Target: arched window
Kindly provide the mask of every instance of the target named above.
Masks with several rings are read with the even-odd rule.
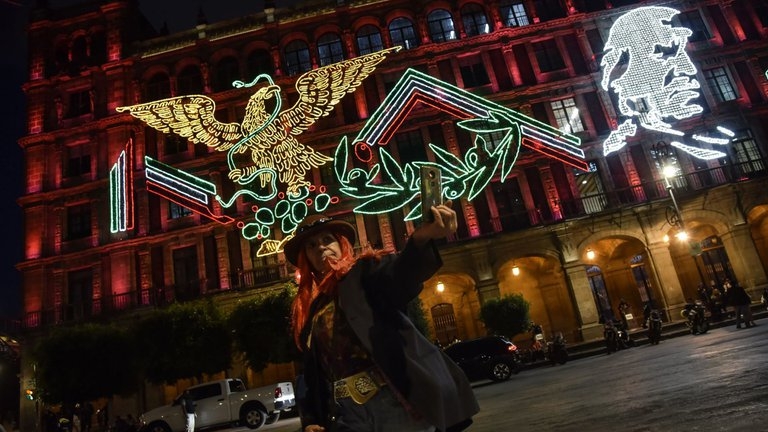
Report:
[[[419,43],[412,21],[404,17],[400,17],[393,20],[389,25],[390,38],[393,45],[397,46],[397,45],[401,46],[405,49],[410,49],[418,47]]]
[[[439,9],[430,13],[427,18],[430,37],[433,42],[442,42],[457,39],[454,27],[454,23],[451,15],[447,10]]]
[[[249,54],[246,61],[247,75],[244,81],[249,81],[261,74],[267,74],[271,76],[274,75],[274,65],[270,53],[266,50],[255,50]]]
[[[476,3],[469,3],[462,8],[461,13],[464,30],[467,36],[474,36],[489,33],[491,29],[484,11],[480,5]]]
[[[202,76],[199,67],[196,65],[188,65],[177,75],[177,87],[179,95],[198,94],[203,93],[203,85]]]
[[[143,99],[145,102],[163,99],[171,97],[170,84],[168,75],[164,73],[156,73],[146,82],[144,98]]]
[[[363,55],[382,50],[384,47],[379,29],[373,25],[366,25],[358,30],[356,38],[357,40],[358,54]]]
[[[343,46],[339,35],[334,33],[326,33],[318,39],[317,45],[318,53],[318,59],[320,66],[324,66],[344,60]]]
[[[304,41],[298,40],[294,40],[285,46],[284,51],[285,73],[290,76],[299,74],[311,70],[311,62],[310,53],[307,45]]]
[[[214,70],[213,85],[213,91],[218,92],[232,89],[232,82],[240,78],[238,60],[234,57],[230,56],[222,59],[217,63]]]

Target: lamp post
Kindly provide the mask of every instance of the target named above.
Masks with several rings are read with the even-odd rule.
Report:
[[[676,158],[670,146],[665,141],[659,141],[651,147],[652,153],[654,157],[660,165],[665,184],[666,190],[672,201],[673,206],[668,209],[666,217],[669,224],[676,227],[678,231],[675,236],[681,240],[687,240],[687,234],[684,223],[674,192],[670,178],[676,175],[676,169],[674,165]]]

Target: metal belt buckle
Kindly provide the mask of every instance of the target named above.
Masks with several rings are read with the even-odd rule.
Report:
[[[351,397],[354,402],[360,405],[364,404],[378,393],[379,387],[367,372],[362,372],[338,381],[334,385],[334,395],[336,399],[347,397]]]

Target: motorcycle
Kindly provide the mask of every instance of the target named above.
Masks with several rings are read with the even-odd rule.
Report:
[[[659,311],[654,309],[650,313],[647,325],[648,329],[648,337],[650,344],[655,345],[659,344],[661,338],[662,324],[661,317]]]
[[[624,329],[620,322],[609,321],[604,324],[604,338],[606,343],[607,353],[610,354],[619,350],[620,349],[626,349],[635,346],[635,342],[631,338],[626,329]]]
[[[685,308],[681,311],[681,315],[686,319],[686,324],[692,335],[703,334],[709,330],[709,319],[710,313],[701,300],[696,300],[695,302],[686,304]]]
[[[564,364],[569,360],[569,355],[566,349],[566,341],[562,333],[558,332],[554,336],[553,340],[547,343],[549,361],[553,364]]]

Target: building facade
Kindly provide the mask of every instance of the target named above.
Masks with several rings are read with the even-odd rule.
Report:
[[[172,34],[156,33],[131,0],[106,0],[65,10],[36,9],[29,24],[28,131],[20,140],[26,169],[25,195],[18,200],[24,211],[25,257],[18,267],[23,275],[24,326],[28,341],[53,326],[209,296],[225,303],[253,291],[273,288],[292,278],[292,270],[281,254],[259,256],[262,239],[246,240],[235,223],[223,225],[147,190],[146,156],[208,180],[226,197],[235,193],[224,153],[151,128],[115,108],[182,95],[203,94],[215,100],[217,120],[241,123],[251,91],[230,85],[268,73],[283,90],[285,106],[296,101],[295,79],[309,70],[397,45],[404,49],[387,57],[354,93],[345,96],[332,112],[302,134],[302,142],[331,158],[342,137],[355,136],[407,68],[412,68],[579,137],[589,171],[580,170],[532,150],[523,148],[510,174],[502,183],[497,177],[474,199],[455,202],[460,224],[456,235],[440,245],[445,264],[421,294],[434,338],[443,342],[485,335],[479,316],[480,304],[489,299],[520,292],[531,304],[531,317],[549,333],[560,331],[572,342],[602,337],[602,321],[615,318],[619,301],[626,299],[636,317],[648,301],[664,311],[667,320],[677,320],[687,298],[697,297],[700,284],[721,286],[727,278],[746,287],[756,302],[768,281],[768,170],[768,2],[739,0],[619,1],[540,0],[446,1],[316,1],[291,9],[267,8],[227,22],[208,23],[202,15],[196,28]],[[635,8],[664,6],[680,11],[670,22],[689,31],[686,49],[702,112],[656,127],[645,99],[635,97],[629,105],[609,82],[633,67],[612,24]],[[388,151],[399,161],[435,160],[429,142],[457,154],[465,153],[476,137],[456,127],[456,120],[428,106],[417,106],[390,140]],[[327,211],[358,226],[358,244],[397,250],[414,228],[402,209],[378,215],[353,213],[356,201],[337,193],[339,200]],[[131,157],[132,212],[125,231],[110,230],[109,181],[111,167],[125,149]],[[704,151],[722,150],[722,156],[703,159],[674,146],[673,130],[727,131],[727,146],[714,139],[700,141]],[[340,186],[330,162],[307,173],[307,180],[332,192]],[[253,203],[239,197],[235,206],[213,205],[216,213],[239,221],[254,217]],[[606,143],[628,120],[638,131],[624,136],[619,150],[606,152]],[[680,43],[664,41],[649,56],[667,57],[681,54]],[[34,408],[22,400],[22,430],[34,420]],[[30,365],[23,366],[22,390],[31,376]],[[669,163],[678,170],[668,178],[660,170]],[[614,75],[605,73],[604,65],[613,65]],[[684,242],[675,236],[684,230],[688,237]]]

